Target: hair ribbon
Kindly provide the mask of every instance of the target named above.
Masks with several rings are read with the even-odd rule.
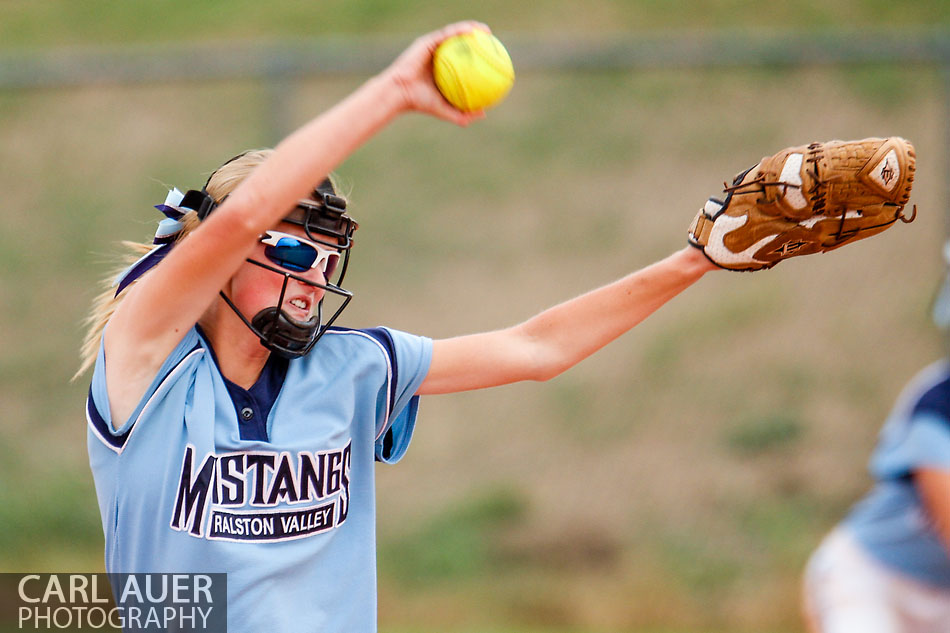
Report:
[[[187,213],[180,206],[184,196],[176,187],[169,191],[164,203],[154,206],[166,216],[158,225],[153,242],[156,246],[130,266],[118,276],[113,284],[117,287],[115,297],[130,284],[161,261],[171,250],[184,227],[180,219]]]

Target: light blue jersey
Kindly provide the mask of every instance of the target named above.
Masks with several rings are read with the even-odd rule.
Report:
[[[257,384],[248,392],[226,381],[217,368],[212,349],[197,328],[190,330],[166,361],[130,419],[113,431],[105,377],[105,353],[100,349],[87,402],[88,446],[105,535],[106,569],[110,572],[224,572],[228,574],[228,626],[231,633],[271,631],[363,633],[376,630],[376,597],[374,460],[393,463],[406,452],[414,426],[419,398],[413,395],[429,370],[432,340],[382,328],[361,331],[330,329],[311,354],[288,362],[273,355]]]
[[[950,588],[950,555],[934,529],[912,480],[912,472],[920,467],[950,470],[950,365],[943,361],[932,365],[917,375],[905,389],[881,432],[879,443],[871,459],[870,471],[878,482],[870,494],[857,504],[843,525],[854,534],[859,544],[873,557],[891,568],[911,577],[936,586]]]

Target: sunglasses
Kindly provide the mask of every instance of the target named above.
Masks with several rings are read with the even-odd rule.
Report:
[[[327,279],[332,275],[340,259],[340,251],[319,244],[291,234],[268,230],[262,235],[260,240],[265,246],[265,256],[272,262],[282,267],[295,272],[304,272],[310,269],[319,268],[324,274]]]

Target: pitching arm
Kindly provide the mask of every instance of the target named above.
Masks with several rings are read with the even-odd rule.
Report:
[[[117,425],[122,425],[142,397],[167,356],[181,340],[187,330],[194,325],[255,246],[262,231],[272,227],[327,174],[396,117],[412,110],[464,126],[485,115],[481,112],[463,113],[446,103],[432,82],[431,61],[433,50],[447,37],[485,26],[477,22],[459,22],[418,38],[383,72],[366,82],[350,95],[291,134],[277,146],[272,156],[241,183],[220,207],[157,266],[133,285],[112,316],[103,340],[109,362],[106,371],[112,417]]]

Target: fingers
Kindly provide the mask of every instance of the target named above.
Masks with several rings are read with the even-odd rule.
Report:
[[[432,57],[440,44],[451,37],[469,32],[478,29],[490,32],[489,27],[483,23],[474,21],[461,21],[449,25],[420,37],[409,50],[417,49],[416,53],[422,57],[419,61],[427,65],[431,68],[431,63]]]
[[[469,111],[462,111],[456,108],[447,101],[444,98],[435,87],[433,82],[431,93],[426,100],[419,102],[415,109],[460,126],[465,127],[477,121],[485,118],[486,114],[484,110]]]
[[[446,26],[423,37],[426,38],[432,38],[434,44],[431,49],[434,53],[435,48],[443,41],[453,36],[473,31],[477,29],[485,31],[490,33],[491,31],[487,25],[481,22],[473,21],[470,20],[457,22]]]
[[[435,51],[442,42],[451,37],[476,30],[490,31],[489,27],[481,22],[469,20],[453,23],[417,38],[390,66],[384,73],[400,92],[402,104],[400,109],[426,113],[461,126],[466,126],[485,117],[484,111],[462,112],[447,102],[437,89],[432,72],[432,59]]]
[[[462,127],[465,127],[476,121],[486,118],[486,114],[484,110],[473,111],[469,112],[463,112],[445,102],[446,107],[443,112],[439,113],[439,117]]]
[[[423,57],[430,60],[436,49],[443,41],[451,37],[478,29],[490,32],[489,28],[486,24],[475,21],[459,21],[418,37],[408,49],[399,58],[415,58]]]

